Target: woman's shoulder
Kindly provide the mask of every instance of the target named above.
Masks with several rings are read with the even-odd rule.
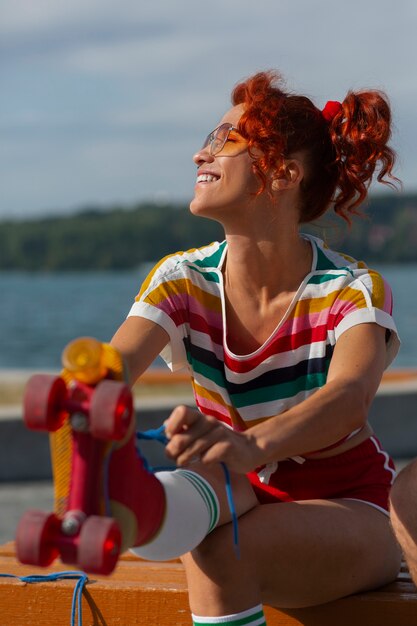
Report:
[[[179,251],[168,255],[161,260],[155,267],[164,273],[170,273],[176,270],[180,272],[185,271],[191,266],[195,266],[202,269],[218,269],[221,265],[222,259],[226,244],[226,241],[220,242],[215,241],[204,246],[183,251]]]
[[[311,277],[310,282],[317,284],[317,288],[324,289],[328,292],[337,290],[342,291],[349,288],[362,290],[366,289],[369,294],[386,294],[390,293],[391,289],[386,280],[379,271],[368,266],[364,261],[356,259],[347,254],[333,249],[321,239],[310,235],[307,237],[311,240],[314,249],[315,261],[314,268]]]
[[[303,236],[310,241],[313,249],[313,271],[323,273],[336,271],[350,273],[356,272],[369,271],[367,264],[363,260],[358,260],[344,252],[336,250],[323,240],[315,236],[308,234],[303,234]]]
[[[144,286],[148,286],[155,283],[160,284],[164,282],[188,278],[193,275],[197,274],[209,274],[211,271],[220,269],[224,257],[226,246],[226,241],[220,242],[215,241],[204,246],[183,251],[178,251],[164,257],[154,265],[144,282]]]

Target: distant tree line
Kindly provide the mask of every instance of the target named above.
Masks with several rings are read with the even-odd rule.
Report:
[[[218,224],[209,220],[193,218],[185,207],[144,204],[132,209],[115,208],[110,210],[90,209],[67,217],[52,217],[27,220],[0,222],[0,269],[53,271],[93,269],[101,270],[134,268],[145,262],[156,260],[172,251],[194,247],[221,237],[221,230]]]
[[[352,220],[351,228],[346,228],[340,219],[324,217],[322,227],[317,229],[319,234],[335,248],[348,253],[358,259],[362,259],[369,263],[404,263],[417,262],[417,194],[390,193],[383,195],[374,195],[370,197],[366,205],[361,208],[361,215],[356,217]]]
[[[145,262],[157,260],[168,253],[199,246],[223,237],[221,227],[216,222],[192,216],[185,205],[171,205],[167,206],[145,203],[132,208],[88,209],[69,216],[58,216],[33,219],[9,220],[0,222],[0,270],[42,271],[115,270],[134,268]],[[364,210],[364,216],[355,218],[350,229],[340,218],[324,216],[318,223],[301,229],[323,238],[334,247],[369,262],[417,262],[417,195],[391,194],[372,196]]]

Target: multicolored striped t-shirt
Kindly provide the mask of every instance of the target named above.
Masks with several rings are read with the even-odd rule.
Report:
[[[387,343],[387,366],[398,352],[399,342],[392,315],[392,296],[390,288],[381,276],[363,263],[331,250],[320,240],[309,235],[302,235],[311,242],[313,257],[311,272],[305,277],[286,312],[267,341],[252,354],[236,355],[228,349],[222,268],[228,244],[224,241],[164,257],[153,269],[144,282],[129,315],[142,316],[162,326],[170,336],[170,342],[161,354],[171,369],[176,370],[186,367],[190,370],[197,407],[205,414],[213,416],[237,430],[242,430],[282,412],[305,399],[325,384],[331,358],[336,341],[344,331],[358,324],[372,321],[391,331]]]

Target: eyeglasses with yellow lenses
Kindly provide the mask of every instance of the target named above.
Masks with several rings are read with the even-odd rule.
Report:
[[[247,142],[239,133],[236,127],[235,127],[230,123],[223,123],[211,132],[207,137],[203,144],[202,149],[209,147],[209,152],[211,156],[223,155],[224,156],[233,156],[238,154],[247,148]]]

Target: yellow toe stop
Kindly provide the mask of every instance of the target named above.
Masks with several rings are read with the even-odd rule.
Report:
[[[63,375],[64,379],[75,379],[83,383],[90,385],[94,385],[104,378],[123,380],[124,374],[123,361],[118,351],[109,344],[103,343],[91,337],[81,337],[69,343],[64,350],[62,356],[62,363],[64,368]]]

